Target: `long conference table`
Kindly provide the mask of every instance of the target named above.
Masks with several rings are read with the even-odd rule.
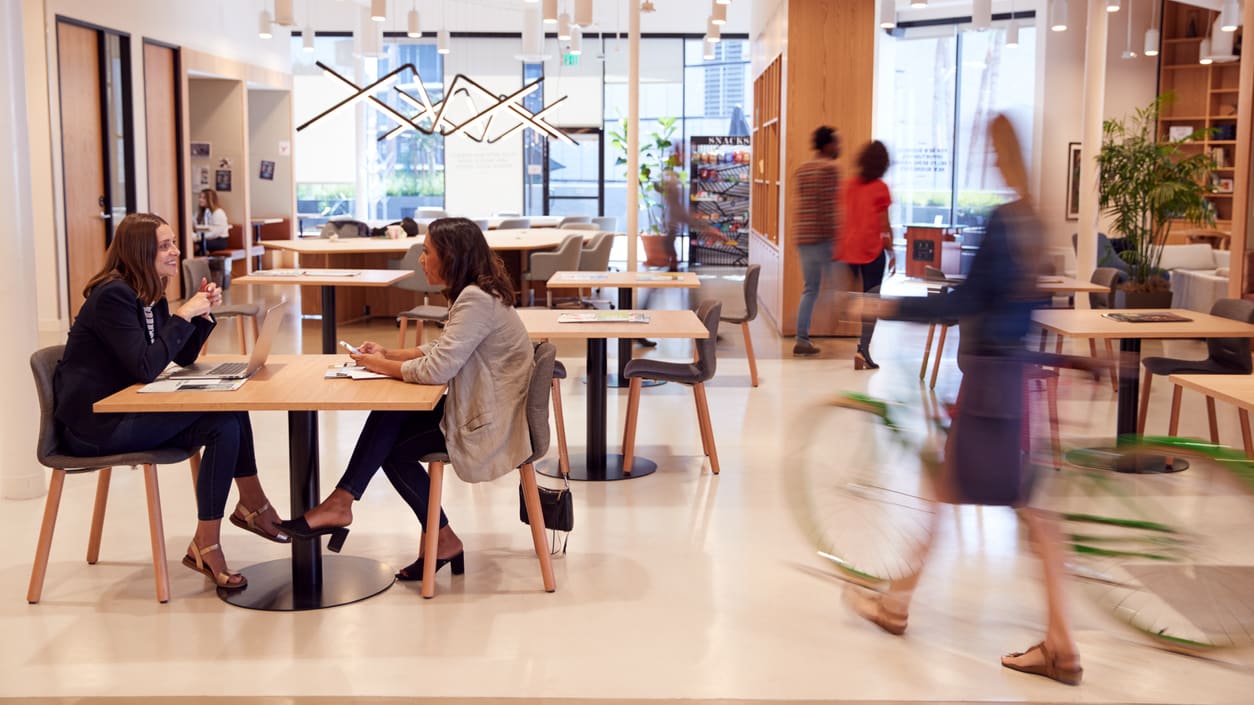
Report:
[[[337,410],[433,410],[445,391],[445,385],[417,385],[389,379],[358,380],[325,378],[328,367],[346,362],[344,355],[271,355],[265,367],[238,389],[230,392],[206,391],[185,391],[162,393],[139,393],[140,385],[134,385],[94,404],[94,412],[284,411],[288,413],[290,517],[298,517],[321,500],[317,412]],[[218,590],[219,598],[238,606],[269,611],[292,611],[316,609],[355,602],[387,590],[394,581],[393,568],[381,562],[356,556],[322,555],[320,538],[308,539],[293,538],[290,559],[272,560],[239,570],[248,580],[246,589],[235,591]],[[236,360],[240,357],[208,356],[206,362]]]

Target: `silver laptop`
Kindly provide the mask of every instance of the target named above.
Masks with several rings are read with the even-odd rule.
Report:
[[[166,379],[236,380],[249,378],[264,366],[282,320],[282,315],[279,310],[285,303],[280,303],[268,309],[259,336],[255,342],[251,356],[247,362],[227,362],[214,365],[198,363],[179,369],[169,374]]]

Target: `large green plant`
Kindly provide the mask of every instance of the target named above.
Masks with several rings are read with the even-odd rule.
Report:
[[[642,135],[639,142],[639,204],[647,212],[648,232],[661,233],[665,227],[663,202],[664,196],[663,173],[668,170],[675,170],[680,181],[686,178],[679,169],[683,162],[675,143],[678,118],[658,118],[656,129],[646,135]],[[615,163],[620,166],[627,164],[628,137],[626,119],[622,119],[616,129],[610,130],[609,136],[612,145],[619,153]]]
[[[1102,212],[1113,218],[1112,229],[1126,238],[1130,247],[1120,255],[1129,265],[1130,277],[1135,289],[1158,288],[1159,262],[1174,220],[1181,220],[1196,224],[1213,225],[1215,212],[1204,196],[1210,192],[1210,172],[1215,168],[1212,159],[1202,151],[1189,152],[1181,146],[1208,133],[1200,129],[1180,141],[1160,141],[1156,135],[1160,110],[1175,99],[1169,91],[1127,117],[1104,121],[1102,147],[1097,157],[1099,168],[1099,202]]]

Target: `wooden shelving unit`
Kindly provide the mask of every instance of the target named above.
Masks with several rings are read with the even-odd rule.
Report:
[[[1228,185],[1234,183],[1240,60],[1199,64],[1199,51],[1202,40],[1207,36],[1217,13],[1196,6],[1170,0],[1163,4],[1163,17],[1159,93],[1174,92],[1177,99],[1161,111],[1158,127],[1160,138],[1167,139],[1173,128],[1209,129],[1209,133],[1201,139],[1185,145],[1185,150],[1210,153],[1219,166],[1212,172],[1212,183]],[[1215,208],[1217,230],[1230,230],[1233,213],[1233,193],[1229,186],[1227,192],[1216,192],[1206,196]]]
[[[756,234],[777,245],[779,241],[780,177],[780,132],[782,69],[782,56],[777,56],[754,81],[754,123],[752,127],[752,155],[751,172],[752,176],[750,210],[750,228]]]

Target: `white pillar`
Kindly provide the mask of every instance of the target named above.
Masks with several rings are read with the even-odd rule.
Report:
[[[628,85],[627,144],[627,183],[626,188],[628,253],[627,271],[635,271],[637,267],[637,254],[639,229],[639,136],[640,28],[640,2],[636,0],[622,0],[628,4],[629,28]],[[633,289],[633,301],[635,293]]]
[[[0,321],[4,322],[4,335],[0,337],[0,359],[9,363],[9,374],[0,375],[0,397],[7,401],[0,425],[0,496],[15,499],[37,497],[45,492],[45,473],[35,460],[35,441],[38,431],[38,405],[27,361],[37,346],[38,336],[33,240],[35,232],[30,184],[31,174],[25,74],[23,5],[37,11],[41,3],[2,2],[0,6],[0,153],[7,155],[0,162],[0,213],[4,213],[7,224],[0,232],[5,254],[0,260]],[[43,234],[52,233],[51,214],[45,214]]]
[[[1108,14],[1103,3],[1096,0],[1084,0],[1087,4],[1084,82],[1084,96],[1081,113],[1082,133],[1081,164],[1079,185],[1080,191],[1076,270],[1078,279],[1089,281],[1096,266],[1097,235],[1099,224],[1098,185],[1098,169],[1096,158],[1101,146],[1107,57]],[[1076,296],[1077,308],[1087,308],[1087,297]]]

